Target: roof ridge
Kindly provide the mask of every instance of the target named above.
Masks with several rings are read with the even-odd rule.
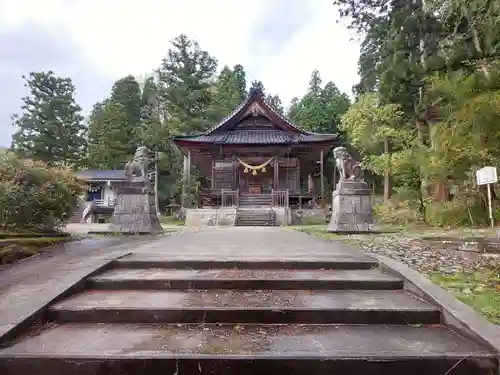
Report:
[[[247,105],[250,100],[253,96],[253,92],[252,94],[249,93],[244,101],[237,106],[234,110],[224,117],[216,124],[207,130],[203,133],[201,134],[208,135],[218,129],[223,125],[231,118],[237,114],[245,105]]]
[[[295,130],[302,134],[307,134],[311,135],[316,134],[301,128],[297,125],[293,123],[286,117],[278,112],[273,106],[269,104],[267,100],[263,95],[262,91],[257,89],[251,88],[249,91],[245,100],[239,104],[236,108],[223,118],[216,124],[201,134],[209,135],[224,125],[228,121],[233,117],[247,105],[253,97],[259,97],[262,99],[262,103],[275,115],[289,126]]]

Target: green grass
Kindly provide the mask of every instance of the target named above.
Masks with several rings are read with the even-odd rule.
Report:
[[[402,227],[382,225],[377,225],[376,228],[377,231],[392,233],[398,233],[402,235],[409,235],[419,237],[431,236],[454,237],[496,237],[497,233],[496,234],[497,229],[485,228],[460,228],[448,229],[425,226],[410,226]],[[289,226],[288,228],[293,229],[310,234],[330,238],[337,238],[340,236],[326,231],[328,225],[324,224],[318,225],[302,225]]]
[[[467,304],[484,316],[490,321],[496,324],[500,324],[500,269],[483,270],[472,273],[457,273],[449,275],[445,275],[437,273],[430,275],[431,280],[437,284],[453,293],[458,299]]]

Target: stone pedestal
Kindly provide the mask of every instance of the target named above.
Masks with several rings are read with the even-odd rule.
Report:
[[[155,201],[155,196],[149,184],[145,184],[142,180],[125,182],[123,186],[117,187],[116,206],[109,227],[109,231],[118,233],[133,234],[162,233],[163,229],[159,221],[156,210]]]
[[[357,233],[370,232],[374,230],[372,211],[372,192],[365,181],[361,180],[342,180],[337,185],[336,189],[333,193],[332,198],[332,214],[330,223],[328,229],[329,232],[347,233]]]

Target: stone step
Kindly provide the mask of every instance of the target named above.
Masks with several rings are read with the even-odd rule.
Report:
[[[274,219],[272,215],[263,215],[247,216],[243,216],[237,215],[237,219],[239,220],[243,220],[250,221],[248,220],[261,221],[271,221]]]
[[[239,201],[239,210],[246,210],[257,209],[266,210],[264,209],[270,210],[271,208],[271,203],[269,202],[243,202]],[[270,214],[266,212],[265,212],[262,214]]]
[[[237,221],[237,222],[235,225],[239,227],[270,227],[275,226],[275,223],[271,221],[261,222],[241,221]]]
[[[378,266],[377,261],[371,258],[357,254],[333,254],[326,259],[322,260],[296,260],[292,258],[277,259],[261,258],[249,259],[244,255],[241,260],[236,257],[232,259],[222,260],[213,260],[213,256],[206,259],[199,255],[195,261],[181,255],[177,257],[170,255],[166,257],[160,254],[138,254],[119,259],[110,263],[110,268],[156,268],[206,270],[214,269],[267,270],[362,270],[372,269]]]
[[[256,290],[260,289],[293,290],[395,290],[403,288],[403,280],[398,277],[383,273],[378,270],[264,270],[241,269],[181,270],[159,268],[147,268],[145,269],[114,269],[88,279],[87,284],[88,288],[106,290],[160,290],[171,289],[176,290],[199,289]]]
[[[275,215],[273,209],[238,209],[235,226],[275,226]],[[239,203],[243,206],[244,204]],[[251,203],[255,206],[256,204]]]
[[[258,213],[244,213],[238,212],[237,217],[237,218],[242,219],[242,218],[251,219],[271,219],[274,217],[274,213],[270,212]]]
[[[241,204],[245,204],[249,205],[258,204],[260,203],[264,205],[265,206],[271,206],[271,201],[269,200],[244,200],[240,199],[239,202]]]
[[[237,218],[237,219],[242,220],[242,219],[247,220],[252,220],[259,221],[270,220],[274,219],[273,215],[271,214],[263,214],[265,215],[259,214],[253,214],[239,215],[238,213]]]
[[[50,307],[48,318],[58,323],[90,322],[101,323],[252,323],[269,324],[286,323],[321,324],[440,324],[440,311],[435,307],[403,291],[328,291],[280,290],[276,291],[260,290],[240,290],[138,291],[100,291],[90,290],[74,296]]]
[[[108,324],[75,323],[63,325],[52,324],[30,335],[25,336],[11,346],[0,350],[0,374],[5,375],[42,375],[67,374],[90,375],[163,375],[167,374],[234,375],[268,374],[299,375],[307,374],[324,375],[338,374],[389,375],[486,375],[498,372],[496,356],[487,349],[441,326],[421,327],[412,326],[360,325],[229,325]]]

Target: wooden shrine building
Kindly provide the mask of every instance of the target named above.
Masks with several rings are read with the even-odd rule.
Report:
[[[210,207],[267,206],[287,207],[291,205],[301,205],[314,200],[318,201],[325,196],[325,189],[323,185],[324,161],[327,155],[338,143],[337,135],[312,133],[301,129],[282,116],[266,103],[260,90],[252,89],[246,99],[230,114],[217,124],[205,132],[200,134],[174,137],[174,142],[182,151],[185,156],[185,177],[189,178],[192,165],[206,178],[207,186],[199,192],[202,199],[202,206]]]

